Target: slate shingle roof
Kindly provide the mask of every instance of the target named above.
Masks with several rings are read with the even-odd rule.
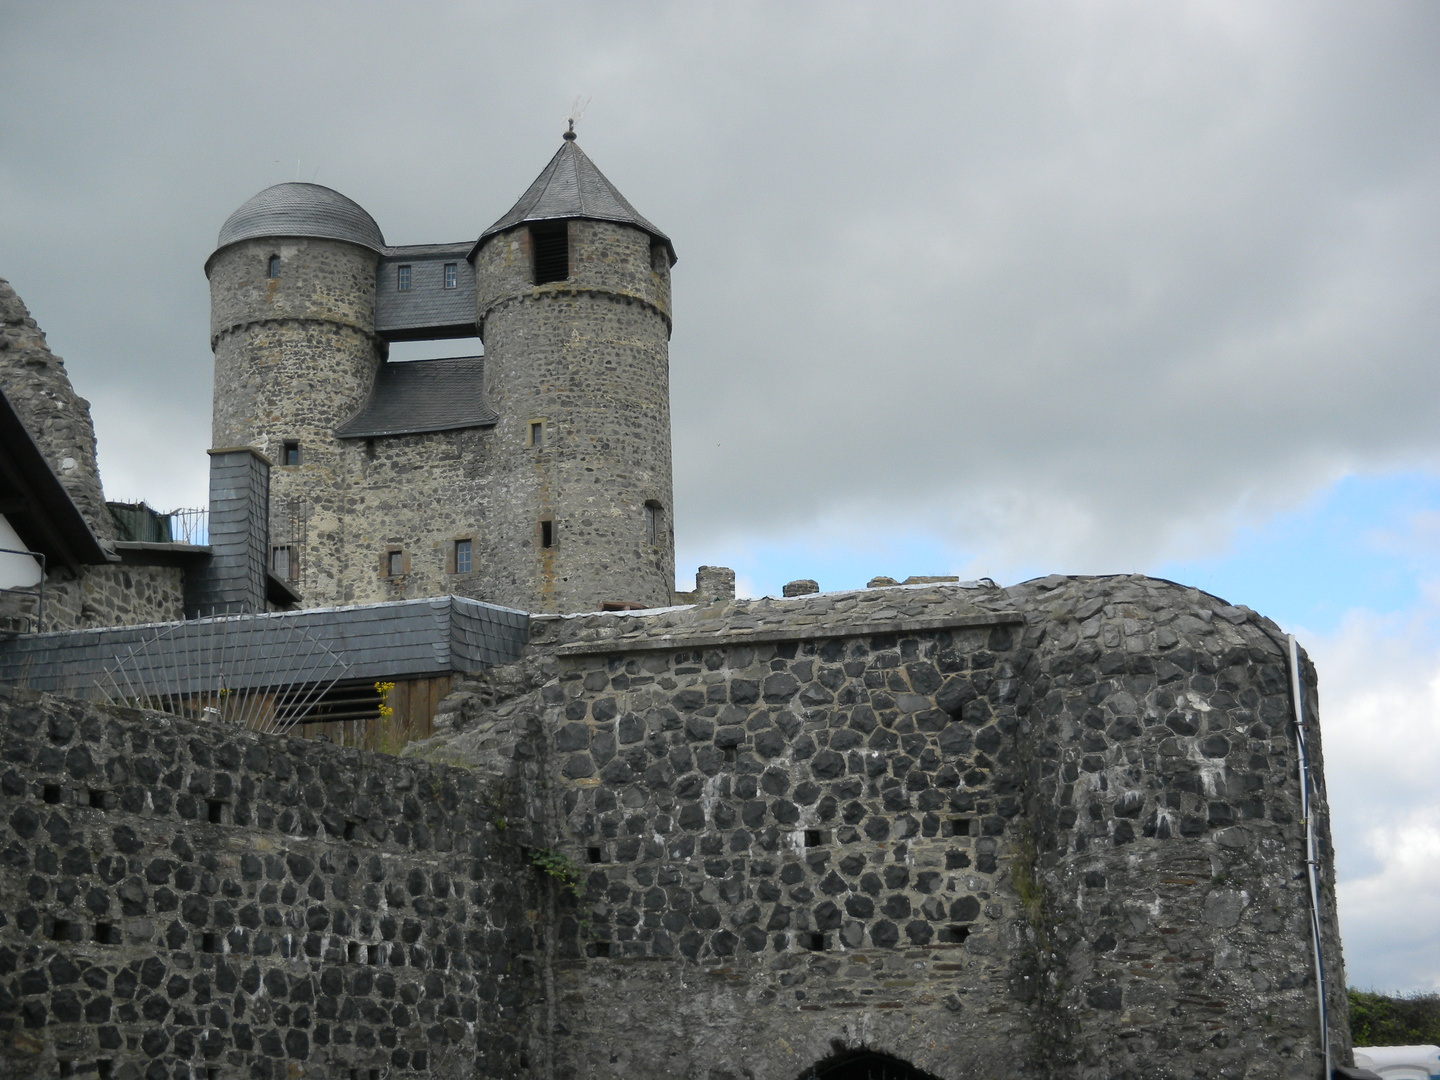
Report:
[[[494,425],[499,415],[483,401],[484,357],[468,357],[381,364],[371,394],[359,412],[336,431],[339,438],[360,438],[450,430]]]
[[[348,241],[381,253],[386,250],[383,236],[375,220],[354,201],[328,187],[309,183],[287,182],[264,189],[243,204],[224,222],[217,241],[217,250],[242,240],[265,237],[313,237]]]
[[[471,252],[471,256],[488,237],[528,222],[559,219],[580,218],[629,224],[641,229],[666,244],[672,263],[676,260],[673,244],[667,236],[634,209],[569,136],[546,167],[511,210],[483,233]]]
[[[225,641],[227,649],[250,658],[231,684],[237,688],[274,685],[305,676],[284,649],[293,648],[295,630],[301,630],[347,665],[346,678],[431,677],[449,672],[473,673],[518,659],[528,637],[528,614],[457,596],[440,597],[358,606],[204,619],[184,625],[184,632],[197,643],[212,634]],[[135,626],[22,635],[0,641],[0,684],[16,685],[92,699],[101,693],[105,672],[135,648],[177,629],[177,623],[155,623]],[[170,690],[183,689],[188,673],[179,670],[166,681]]]

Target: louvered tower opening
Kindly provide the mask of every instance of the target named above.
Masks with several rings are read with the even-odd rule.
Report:
[[[535,284],[539,285],[556,281],[564,281],[570,277],[567,221],[531,224],[530,232]]]

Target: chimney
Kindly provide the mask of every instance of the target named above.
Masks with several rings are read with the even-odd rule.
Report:
[[[185,603],[187,617],[265,612],[266,608],[269,544],[268,528],[269,460],[252,448],[210,449],[209,542],[213,554],[204,568],[187,575]]]

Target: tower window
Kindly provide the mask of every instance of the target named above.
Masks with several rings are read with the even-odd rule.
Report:
[[[527,447],[539,448],[545,446],[545,424],[544,420],[533,419],[527,423]]]
[[[392,549],[386,552],[385,561],[385,569],[388,576],[393,577],[399,577],[405,575],[405,555],[402,549]]]
[[[444,265],[444,289],[455,289],[457,286],[457,263],[448,263]]]
[[[553,520],[545,519],[540,522],[541,542],[541,547],[547,549],[551,548],[555,546],[555,530]]]
[[[567,221],[532,224],[530,232],[535,285],[541,285],[550,282],[566,280],[570,276]]]
[[[669,267],[669,255],[667,246],[664,242],[652,237],[650,245],[650,251],[652,270],[658,274],[663,274]]]
[[[281,464],[285,466],[295,466],[299,464],[300,454],[300,443],[296,440],[287,440],[283,442],[281,460]]]
[[[411,265],[401,265],[397,267],[397,291],[410,291],[411,287]]]
[[[471,540],[467,539],[454,541],[454,573],[463,574],[471,572]]]
[[[295,551],[291,545],[276,545],[271,548],[271,571],[275,577],[285,580],[296,580],[298,576],[298,562]]]
[[[267,267],[267,277],[273,279],[278,278],[280,270],[280,259],[278,255],[271,255],[268,260]]]
[[[662,528],[662,520],[663,512],[659,503],[651,501],[644,504],[644,515],[646,538],[648,544],[655,545],[659,544]]]

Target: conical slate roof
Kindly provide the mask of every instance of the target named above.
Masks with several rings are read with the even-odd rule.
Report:
[[[383,235],[373,218],[353,200],[330,188],[312,183],[289,182],[270,186],[249,199],[226,220],[218,236],[217,250],[240,240],[264,237],[312,237],[347,241],[383,253],[385,249]]]
[[[563,144],[549,163],[511,210],[481,234],[476,249],[489,237],[528,222],[576,218],[615,222],[635,226],[666,244],[672,264],[676,259],[673,244],[668,237],[635,210],[577,145],[572,132],[567,132]]]

